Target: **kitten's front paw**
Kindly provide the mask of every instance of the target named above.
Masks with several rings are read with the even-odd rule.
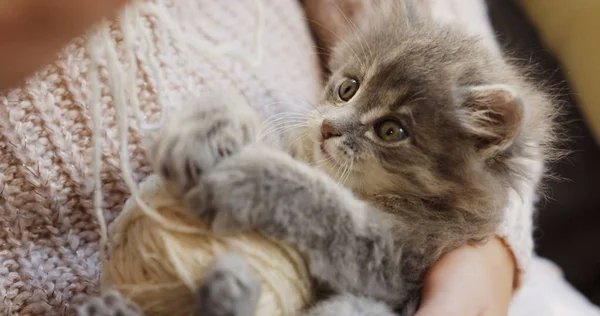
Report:
[[[220,255],[213,263],[204,276],[200,287],[197,293],[197,303],[195,315],[200,316],[254,316],[261,291],[261,285],[259,280],[255,277],[242,256],[232,253],[228,254]]]
[[[77,310],[78,316],[141,316],[145,314],[133,303],[126,300],[116,291],[111,291],[101,297],[94,297],[90,299]]]
[[[189,209],[198,214],[198,210],[211,210],[212,230],[219,234],[232,234],[243,230],[272,228],[272,224],[277,222],[275,216],[280,204],[288,202],[294,204],[298,198],[294,193],[301,192],[304,187],[296,181],[299,177],[295,168],[299,162],[295,161],[289,155],[258,144],[244,148],[239,154],[224,161],[202,177],[201,182],[198,187],[198,194],[189,197],[187,201]]]
[[[223,235],[230,235],[251,228],[251,222],[250,217],[252,210],[252,203],[258,196],[255,177],[250,176],[239,164],[228,168],[216,168],[208,172],[202,177],[200,182],[195,187],[189,191],[184,200],[187,209],[199,218],[206,220],[212,221],[212,229],[215,233]]]
[[[151,154],[155,171],[166,181],[168,189],[177,196],[182,196],[197,184],[201,174],[212,168],[223,159],[236,153],[245,145],[255,140],[259,125],[259,119],[257,113],[240,97],[226,96],[222,94],[212,94],[194,103],[177,110],[165,123]]]

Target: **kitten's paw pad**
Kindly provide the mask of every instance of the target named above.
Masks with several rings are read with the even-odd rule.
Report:
[[[78,315],[81,316],[140,316],[144,315],[137,305],[125,299],[116,291],[111,291],[101,297],[94,297],[90,299],[78,309]]]
[[[238,152],[244,144],[233,136],[224,133],[216,132],[214,134],[205,132],[203,127],[198,127],[189,134],[166,133],[162,135],[158,146],[162,149],[159,149],[155,158],[155,169],[163,179],[167,181],[170,189],[174,189],[177,195],[183,195],[197,184],[200,178],[204,173],[212,168],[223,159]],[[223,125],[222,128],[230,128]]]
[[[246,263],[244,258],[240,255],[231,253],[222,255],[218,257],[205,274],[201,285],[197,292],[197,314],[208,316],[251,316],[255,314],[256,309],[261,290],[261,285],[258,279],[254,275]]]
[[[254,141],[259,127],[259,121],[257,113],[242,100],[220,95],[211,95],[190,106],[185,106],[175,112],[166,122],[153,148],[151,155],[155,171],[165,180],[169,183],[169,188],[178,195],[182,195],[195,186],[203,173],[212,168],[225,158],[237,153],[247,144]]]

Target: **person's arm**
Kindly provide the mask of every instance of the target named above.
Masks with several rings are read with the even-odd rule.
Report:
[[[112,14],[128,0],[49,0],[45,1],[33,0],[0,0],[0,70],[0,90],[12,87],[19,84],[25,77],[31,74],[37,69],[52,61],[58,51],[73,38],[80,35],[89,27],[103,18]]]
[[[503,243],[511,252],[514,259],[515,267],[514,287],[518,288],[521,284],[524,275],[527,271],[532,260],[534,252],[533,227],[535,189],[530,183],[521,192],[521,197],[515,194],[510,198],[513,203],[508,209],[505,215],[504,220],[497,233],[498,237],[502,239]]]

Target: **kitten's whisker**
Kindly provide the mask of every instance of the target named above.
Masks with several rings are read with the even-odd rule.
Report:
[[[346,163],[344,163],[344,171],[341,176],[339,181],[340,181],[341,184],[345,183],[344,182],[345,177],[346,179],[346,174],[348,173],[350,169],[349,170],[349,165],[346,161]]]
[[[337,175],[342,171],[343,165],[341,162],[338,166],[338,163],[334,161],[335,165],[337,166],[335,174],[335,179],[336,177],[339,182],[340,177]]]
[[[275,105],[285,105],[286,107],[294,109],[296,111],[290,111],[287,109],[283,111],[280,113],[275,114],[275,115],[287,113],[303,114],[307,114],[307,115],[312,111],[306,107],[302,106],[293,101],[277,101],[273,102],[263,105],[264,108],[269,108]],[[315,107],[311,103],[305,100],[301,99],[299,99],[300,103],[303,103],[308,105],[312,107]]]
[[[289,142],[288,141],[287,148],[286,152],[290,152],[290,150],[294,144],[300,140],[304,140],[304,139],[308,138],[309,134],[307,131],[304,131],[298,135],[293,141]]]
[[[308,115],[310,111],[306,111],[304,108],[300,108],[304,111],[290,111],[288,110],[277,113],[272,115],[267,118],[268,119],[272,117],[291,115],[295,114],[298,115]],[[272,102],[263,106],[268,107],[278,104],[282,104],[291,105],[296,107],[299,106],[295,104],[282,101],[278,101],[276,102]]]
[[[348,171],[346,175],[346,176],[342,182],[342,186],[343,184],[344,186],[352,173],[353,171],[352,167],[353,168],[354,159],[352,159],[350,163],[350,168],[349,166]]]
[[[279,118],[265,123],[261,128],[262,131],[266,130],[273,127],[283,124],[285,125],[288,124],[299,124],[301,123],[308,124],[307,120],[304,118],[289,118],[285,117],[283,118]]]
[[[349,43],[340,36],[337,33],[326,27],[322,24],[314,20],[307,18],[303,18],[306,20],[319,26],[328,31],[336,37],[346,45],[355,56],[362,67],[365,68],[365,64],[364,63],[359,57],[359,56]]]
[[[308,101],[304,98],[298,95],[291,92],[282,90],[278,90],[279,93],[287,94],[287,95],[292,97],[293,98],[297,99],[303,103],[311,107],[319,113],[320,113],[318,107],[314,104]],[[290,105],[294,106],[303,110],[306,110],[306,108],[302,107],[294,103],[290,103]],[[311,112],[309,110],[309,116]]]
[[[271,127],[259,133],[259,139],[261,139],[265,137],[274,133],[302,127],[308,127],[311,125],[298,123],[296,124],[289,124],[286,122],[280,122],[279,124]]]
[[[290,122],[287,121],[283,122],[278,122],[275,124],[264,125],[259,131],[258,136],[259,139],[276,131],[276,130],[291,129],[298,127],[300,127],[296,125],[303,123],[303,121]]]
[[[342,182],[343,177],[344,177],[347,170],[347,166],[346,162],[345,162],[341,164],[342,166],[341,171],[342,171],[340,175],[337,178],[337,182],[341,184]]]
[[[302,112],[297,112],[285,111],[280,113],[274,114],[266,118],[268,120],[274,118],[292,116],[305,117],[310,115],[309,112],[304,113]],[[276,102],[278,103],[273,103],[266,105],[268,106],[279,103],[285,103],[283,102]]]
[[[297,136],[309,136],[309,129],[307,129],[303,128],[303,129],[296,131],[298,132],[292,135],[290,135],[287,137],[288,139],[293,136],[299,137]],[[299,127],[309,127],[309,125],[305,125],[303,126],[296,126]]]
[[[272,125],[272,124],[287,120],[292,121],[307,121],[310,117],[302,115],[291,114],[289,115],[275,115],[271,117],[264,121],[260,129],[264,129],[267,125]]]
[[[310,102],[303,98],[298,95],[292,93],[288,91],[282,90],[276,90],[277,92],[281,94],[286,95],[289,97],[291,96],[294,100],[290,100],[275,102],[275,104],[280,103],[292,106],[293,107],[300,109],[304,112],[307,112],[307,108],[301,106],[295,102],[290,102],[293,101],[300,101],[300,102],[310,106],[313,107],[315,106]]]
[[[271,130],[272,129],[276,129],[282,127],[291,126],[289,127],[295,126],[293,127],[309,125],[305,120],[281,120],[268,125],[264,127],[261,131],[262,133],[266,133],[266,132]]]
[[[338,166],[338,164],[331,156],[327,156],[327,157],[322,159],[318,161],[313,163],[314,166],[319,168],[327,164],[333,164],[332,168],[334,168]],[[334,175],[329,174],[333,179]]]
[[[287,137],[285,136],[287,135],[282,135],[287,131],[303,127],[306,127],[304,126],[279,126],[281,127],[275,129],[271,129],[264,133],[262,133],[259,135],[259,139],[263,139],[263,138],[277,133],[281,134],[279,136]]]
[[[288,126],[291,127],[300,127],[309,126],[310,124],[304,120],[282,120],[268,125],[266,128],[262,129],[262,132],[265,133],[270,130]]]
[[[332,159],[330,163],[334,164],[333,165],[331,168],[332,174],[329,174],[331,177],[335,179],[337,176],[337,171],[335,172],[333,172],[333,169],[337,167],[338,170],[340,165],[336,162],[336,161]]]
[[[265,119],[260,129],[262,130],[268,125],[279,120],[280,119],[288,119],[286,118],[295,119],[301,119],[306,120],[310,118],[310,116],[306,114],[301,113],[289,112],[285,112],[281,113],[275,114]]]
[[[331,54],[328,50],[324,48],[319,46],[313,45],[312,47],[316,49],[317,51],[318,49],[317,54],[323,54],[321,55],[331,56]]]
[[[345,13],[338,4],[335,0],[331,2],[333,2],[337,9],[342,15],[345,20],[349,23],[352,28],[356,31],[357,37],[359,37],[358,41],[361,48],[366,61],[367,59],[367,52],[364,46],[363,47],[363,42],[366,44],[369,50],[370,55],[374,55],[371,49],[368,45],[368,43],[364,35],[357,26]]]
[[[293,123],[306,122],[307,120],[307,118],[303,117],[280,117],[267,122],[265,123],[267,124],[262,124],[268,126],[272,126],[275,124],[284,123],[288,122],[289,123]]]
[[[267,122],[271,120],[283,117],[296,117],[309,118],[311,115],[311,111],[301,112],[297,112],[285,111],[283,112],[274,114],[266,118],[265,121]],[[272,103],[266,106],[268,106],[273,105],[278,103],[282,103],[283,105],[283,102],[278,102],[276,103]]]
[[[308,118],[307,116],[295,115],[279,115],[281,116],[273,117],[272,117],[264,122],[264,123],[271,124],[278,121],[289,119],[296,119],[307,120]]]
[[[327,157],[325,158],[324,158],[320,160],[313,162],[312,165],[316,165],[331,161],[332,158],[331,157]]]
[[[327,164],[331,163],[332,161],[331,157],[330,158],[324,159],[312,164],[313,167],[320,168]],[[336,163],[334,162],[333,162],[334,164]]]

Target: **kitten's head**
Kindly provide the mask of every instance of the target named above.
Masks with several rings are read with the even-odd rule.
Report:
[[[513,88],[518,79],[500,57],[489,53],[478,40],[454,31],[428,23],[411,25],[400,17],[391,20],[376,21],[342,42],[333,50],[330,62],[331,76],[326,86],[322,99],[310,119],[302,147],[307,160],[361,195],[370,196],[393,194],[434,201],[445,199],[463,199],[471,207],[488,199],[493,200],[494,191],[502,192],[510,180],[507,161],[522,153],[520,135],[526,118],[520,91]],[[466,201],[472,197],[479,201]]]

